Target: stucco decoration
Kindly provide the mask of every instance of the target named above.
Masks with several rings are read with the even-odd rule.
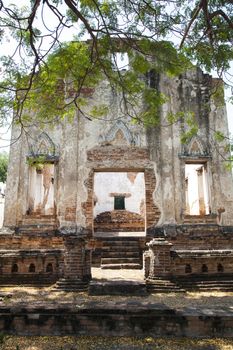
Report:
[[[183,146],[183,155],[198,157],[205,157],[210,155],[208,150],[205,144],[201,139],[199,136],[194,136],[190,141],[188,144]]]
[[[43,132],[39,135],[39,136],[35,143],[31,145],[30,150],[31,155],[37,155],[55,156],[56,154],[56,147],[54,143],[47,133]]]
[[[115,145],[124,145],[139,146],[140,140],[139,134],[137,133],[132,132],[124,122],[120,120],[118,120],[108,131],[105,135],[101,135],[100,138],[100,142],[108,142]]]

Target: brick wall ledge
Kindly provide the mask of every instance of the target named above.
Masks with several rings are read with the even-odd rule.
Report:
[[[64,251],[64,249],[37,249],[19,250],[21,249],[13,250],[9,249],[5,250],[0,249],[0,257],[31,257],[35,256],[37,257],[47,255],[45,256],[53,255],[51,256],[57,255],[61,255]]]
[[[216,235],[232,237],[233,233],[233,226],[221,226],[217,224],[209,223],[208,224],[202,223],[195,223],[193,224],[167,224],[165,225],[152,227],[147,230],[147,235],[150,237],[165,237],[167,238],[179,235],[193,235],[202,237],[208,235],[212,236]]]
[[[198,249],[192,250],[194,249],[188,250],[189,249],[185,250],[172,250],[171,252],[171,256],[174,257],[179,256],[177,257],[184,258],[192,258],[199,257],[197,258],[222,257],[233,257],[233,250],[229,249],[209,249],[211,250]]]
[[[125,336],[146,336],[159,337],[163,336],[180,337],[200,337],[204,338],[211,337],[233,337],[233,311],[230,307],[198,308],[170,308],[163,304],[129,299],[125,301],[115,303],[93,301],[89,302],[82,302],[75,304],[62,302],[55,304],[38,302],[34,303],[29,306],[28,303],[15,303],[11,305],[0,305],[0,332],[4,334],[25,335],[72,335]]]

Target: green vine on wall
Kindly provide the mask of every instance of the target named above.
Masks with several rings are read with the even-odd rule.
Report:
[[[46,156],[40,155],[41,156],[29,157],[27,159],[27,164],[32,167],[35,167],[37,171],[38,170],[42,170],[44,166],[44,165],[47,161],[47,160]]]

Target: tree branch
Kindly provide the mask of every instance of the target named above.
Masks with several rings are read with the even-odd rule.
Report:
[[[203,0],[201,0],[199,4],[196,8],[194,12],[193,16],[190,21],[186,29],[181,42],[180,45],[180,49],[182,48],[188,34],[193,23],[197,17],[202,8],[203,4]]]
[[[210,19],[211,19],[217,16],[222,16],[228,24],[232,30],[233,28],[233,23],[230,19],[226,14],[225,12],[221,10],[216,10],[218,11],[214,11],[214,12],[209,14]]]

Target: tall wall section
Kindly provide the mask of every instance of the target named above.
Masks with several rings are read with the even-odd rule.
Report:
[[[20,226],[25,216],[31,214],[29,210],[30,166],[27,158],[36,154],[46,154],[47,160],[54,165],[54,179],[52,179],[54,187],[54,212],[60,229],[75,229],[81,232],[84,228],[91,234],[93,230],[94,184],[94,172],[144,172],[145,180],[145,219],[147,228],[167,224],[183,224],[186,210],[185,199],[185,164],[196,163],[205,164],[207,170],[211,213],[221,225],[233,225],[232,213],[233,209],[233,201],[232,178],[231,174],[225,167],[221,154],[226,155],[224,142],[215,147],[213,132],[217,130],[227,134],[227,123],[225,106],[221,105],[217,99],[213,97],[212,92],[217,82],[208,75],[203,74],[200,69],[195,68],[178,77],[172,78],[160,74],[158,81],[158,89],[167,96],[167,101],[162,107],[160,113],[160,126],[146,129],[142,126],[132,124],[121,104],[121,96],[110,88],[109,84],[105,80],[92,91],[84,95],[87,100],[86,112],[100,102],[110,106],[108,116],[104,118],[90,121],[77,112],[73,122],[62,121],[53,128],[46,127],[42,129],[31,128],[27,136],[23,133],[19,139],[11,146],[9,170],[6,194],[5,226],[15,227]],[[199,127],[198,134],[185,144],[181,143],[180,138],[187,125],[182,118],[170,125],[167,120],[168,113],[174,114],[179,112],[186,114],[192,112]],[[16,139],[20,131],[14,126],[11,139]],[[45,180],[41,181],[41,191],[45,190]]]

